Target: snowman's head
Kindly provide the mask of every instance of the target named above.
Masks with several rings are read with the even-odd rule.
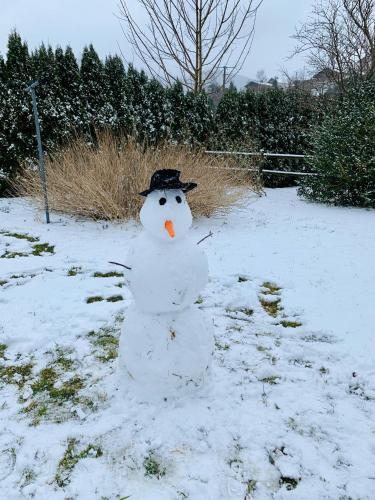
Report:
[[[192,223],[192,215],[184,193],[181,189],[166,189],[162,190],[155,190],[148,194],[145,202],[140,212],[140,216],[141,222],[147,233],[163,241],[175,241],[185,236],[189,229]]]
[[[151,235],[159,239],[166,241],[174,241],[185,236],[192,223],[192,217],[190,209],[185,197],[185,193],[195,188],[197,184],[193,182],[182,182],[180,179],[180,171],[173,169],[163,169],[157,171],[152,175],[149,189],[148,189],[139,194],[146,196],[146,200],[140,212],[140,219],[146,231]]]

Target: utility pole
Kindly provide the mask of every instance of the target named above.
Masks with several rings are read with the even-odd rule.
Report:
[[[35,89],[39,83],[37,80],[30,83],[26,90],[31,93],[35,126],[38,151],[39,159],[39,171],[43,194],[44,196],[45,213],[46,217],[46,224],[50,223],[49,207],[48,200],[47,186],[45,169],[44,156],[42,145],[41,136],[40,126]]]
[[[230,69],[234,69],[234,67],[225,65],[225,66],[220,67],[223,69],[223,92],[224,92],[226,88],[227,78],[227,70]]]

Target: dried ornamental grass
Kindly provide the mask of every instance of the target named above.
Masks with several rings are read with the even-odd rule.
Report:
[[[188,194],[189,203],[195,216],[207,216],[220,212],[224,212],[231,206],[239,202],[248,188],[256,191],[258,187],[256,177],[244,171],[229,169],[236,164],[227,157],[212,156],[185,146],[165,145],[154,148],[145,148],[132,140],[119,142],[109,132],[99,136],[98,147],[94,148],[82,139],[76,140],[63,150],[46,158],[49,202],[52,209],[64,213],[99,220],[125,220],[137,217],[144,200],[138,193],[148,188],[151,176],[155,170],[162,168],[175,168],[181,171],[181,180],[186,181],[195,181],[199,187]],[[17,182],[16,190],[19,194],[43,201],[38,172],[27,168]]]

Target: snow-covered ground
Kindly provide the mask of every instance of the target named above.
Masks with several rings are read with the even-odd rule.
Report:
[[[107,263],[109,259],[123,263],[130,240],[140,231],[134,223],[124,225],[79,221],[53,214],[49,227],[30,202],[23,200],[0,199],[0,464],[0,498],[67,499],[196,500],[291,499],[375,499],[375,327],[375,211],[343,209],[305,203],[297,198],[295,189],[268,190],[263,198],[250,197],[243,209],[235,209],[227,216],[197,221],[192,231],[197,240],[212,230],[216,235],[204,242],[210,263],[210,282],[198,302],[213,322],[216,342],[212,378],[206,390],[194,398],[148,406],[117,396],[116,357],[119,331],[131,297],[122,276],[100,276],[122,270]]]

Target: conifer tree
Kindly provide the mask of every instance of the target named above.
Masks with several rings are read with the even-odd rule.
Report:
[[[235,148],[243,143],[247,128],[248,119],[247,106],[248,103],[247,96],[244,92],[239,92],[234,88],[229,88],[224,94],[217,107],[215,116],[216,128],[216,132],[212,138],[212,147],[219,149],[228,149]]]
[[[64,137],[64,133],[69,126],[65,112],[64,106],[60,96],[60,85],[56,65],[55,54],[53,50],[50,46],[46,47],[43,43],[39,48],[32,53],[31,58],[32,71],[34,78],[38,80],[39,84],[37,88],[38,107],[44,150],[50,150],[57,147],[62,141]]]
[[[142,136],[142,120],[141,116],[146,97],[145,89],[148,79],[146,75],[143,71],[139,72],[130,64],[126,72],[125,87],[125,91],[127,98],[127,104],[129,115],[129,128],[126,132],[130,135],[138,136]]]
[[[6,180],[8,176],[7,161],[7,157],[6,153],[7,149],[7,135],[6,130],[4,127],[7,90],[5,74],[5,64],[3,56],[0,53],[0,196],[4,190],[6,186]]]
[[[139,109],[141,110],[140,119],[142,134],[142,140],[149,143],[154,144],[166,138],[168,130],[167,123],[167,109],[165,95],[165,91],[162,85],[155,79],[150,79],[145,85],[144,89],[145,95],[144,105]]]
[[[186,121],[186,109],[187,105],[186,98],[183,86],[181,82],[178,81],[166,89],[166,111],[167,115],[166,118],[168,130],[168,135],[172,141],[182,142],[188,133]]]
[[[27,44],[23,43],[19,35],[14,31],[9,37],[7,55],[5,66],[6,92],[6,97],[3,110],[3,122],[2,127],[6,134],[6,145],[3,154],[5,168],[9,177],[12,177],[21,163],[25,160],[35,157],[35,144],[34,140],[35,136],[34,124],[32,114],[30,94],[25,90],[32,77],[31,64]]]
[[[63,105],[68,129],[77,133],[78,135],[83,126],[83,105],[80,93],[81,89],[81,82],[79,66],[75,56],[70,46],[68,46],[64,52],[62,48],[58,47],[55,52],[55,58],[56,72],[59,83],[58,96]]]
[[[204,143],[209,139],[212,129],[214,121],[213,111],[213,107],[206,93],[202,92],[198,94],[189,91],[186,95],[186,109],[185,122],[189,130],[189,138],[191,143]]]
[[[127,106],[128,102],[126,92],[126,72],[121,58],[117,56],[110,56],[106,58],[104,69],[107,91],[106,100],[113,110],[112,127],[117,131],[124,132],[130,128],[130,114]]]
[[[81,74],[81,95],[84,108],[84,121],[90,128],[91,133],[93,133],[93,128],[105,125],[107,120],[106,97],[106,84],[105,79],[104,66],[92,44],[84,48],[81,61],[80,76]]]

